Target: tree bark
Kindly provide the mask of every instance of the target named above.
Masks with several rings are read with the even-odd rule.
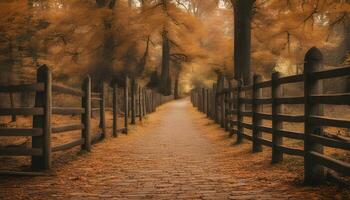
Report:
[[[169,75],[170,69],[169,70],[170,64],[170,46],[168,36],[168,31],[164,28],[162,35],[163,42],[162,47],[162,61],[161,78],[159,88],[160,86],[160,92],[164,95],[169,95],[168,86],[169,79]]]
[[[238,80],[243,80],[243,84],[250,84],[251,58],[251,31],[252,11],[255,0],[236,0],[234,6],[233,5],[234,11],[234,54],[235,78]]]

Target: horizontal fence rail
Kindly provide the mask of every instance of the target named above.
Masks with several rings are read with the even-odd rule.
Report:
[[[254,75],[251,84],[244,86],[241,85],[241,81],[237,81],[227,78],[218,73],[218,82],[214,84],[212,88],[196,88],[191,91],[191,99],[193,106],[197,108],[230,132],[230,136],[237,135],[237,143],[241,143],[243,139],[245,139],[252,142],[252,148],[253,152],[262,152],[262,146],[266,146],[272,148],[272,163],[277,163],[283,161],[283,154],[299,156],[304,158],[304,173],[305,183],[312,184],[318,183],[326,178],[325,173],[327,169],[335,171],[340,174],[350,176],[350,164],[340,160],[324,155],[323,150],[323,146],[350,151],[350,139],[331,138],[325,135],[322,127],[327,127],[350,128],[350,119],[332,118],[324,115],[324,105],[350,105],[350,93],[332,94],[324,94],[322,80],[339,77],[350,76],[350,66],[343,67],[334,69],[324,70],[322,66],[323,61],[321,52],[316,48],[311,48],[305,57],[304,73],[285,77],[281,77],[278,72],[273,73],[270,80],[262,81],[260,75]],[[304,96],[287,96],[283,91],[282,85],[297,83],[304,85]],[[283,105],[300,105],[304,106],[304,113],[299,115],[283,114]],[[282,127],[284,122],[301,123],[304,125],[304,132],[299,132],[291,130],[286,130]],[[305,144],[299,148],[285,146],[283,142],[283,138],[287,138],[301,141]],[[263,112],[263,105],[270,105],[272,110],[269,113]],[[263,97],[262,90],[270,90],[270,98]],[[262,137],[262,133],[273,135],[270,140]],[[270,126],[263,125],[263,120],[269,121]],[[249,118],[251,122],[245,122]]]
[[[6,86],[0,86],[0,93],[20,93],[35,92],[35,105],[32,107],[22,107],[0,108],[0,116],[4,116],[9,115],[14,116],[18,115],[33,116],[33,126],[30,128],[0,128],[0,137],[31,137],[32,141],[32,147],[19,147],[11,145],[7,147],[0,147],[0,156],[31,156],[32,160],[32,169],[36,171],[45,170],[51,168],[51,158],[53,152],[64,151],[79,146],[82,150],[91,151],[91,146],[107,136],[106,116],[106,112],[111,112],[112,116],[112,136],[117,137],[119,133],[128,133],[128,127],[129,123],[134,124],[137,116],[140,122],[148,114],[156,111],[158,106],[174,99],[173,96],[164,96],[153,90],[141,86],[137,84],[136,80],[131,80],[126,76],[124,85],[122,89],[116,84],[108,85],[101,81],[98,91],[92,91],[91,77],[86,77],[83,81],[80,89],[52,83],[52,75],[50,69],[44,65],[37,69],[37,83]],[[81,102],[81,107],[52,107],[54,100],[53,93],[58,94],[62,94],[80,98]],[[70,131],[81,131],[81,137],[65,143],[52,146],[51,135],[61,134]],[[52,115],[74,116],[80,116],[81,123],[52,125]],[[93,134],[91,128],[91,119],[95,114],[98,112],[100,133]],[[120,117],[124,117],[124,125],[119,124]],[[95,103],[99,105],[96,107],[92,107]]]

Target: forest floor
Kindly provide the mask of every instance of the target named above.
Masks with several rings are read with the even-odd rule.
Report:
[[[349,199],[349,190],[343,189],[331,184],[313,187],[303,185],[303,173],[302,158],[286,157],[283,163],[274,165],[270,164],[271,150],[264,148],[263,153],[251,153],[251,142],[245,142],[239,145],[234,144],[235,140],[228,137],[228,133],[191,106],[188,100],[183,100],[170,102],[158,108],[157,112],[150,115],[140,124],[131,128],[130,135],[121,135],[117,138],[108,138],[94,146],[91,153],[82,153],[75,150],[54,158],[53,168],[46,176],[26,177],[0,177],[0,199],[163,199],[306,199]]]

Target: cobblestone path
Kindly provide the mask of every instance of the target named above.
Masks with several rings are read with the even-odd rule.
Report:
[[[29,177],[0,177],[0,199],[302,199],[327,199],[342,198],[343,192],[333,186],[306,187],[301,184],[302,177],[298,166],[290,168],[290,161],[283,164],[275,165],[270,164],[269,152],[266,148],[264,153],[252,154],[250,142],[236,146],[223,130],[192,108],[188,100],[184,99],[166,104],[159,108],[158,112],[151,115],[140,125],[133,127],[129,135],[111,139],[107,139],[93,147],[92,153],[77,155],[76,150],[53,162],[54,168],[49,176]]]

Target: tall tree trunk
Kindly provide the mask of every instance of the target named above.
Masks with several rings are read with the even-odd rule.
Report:
[[[162,45],[162,64],[161,75],[160,88],[160,92],[164,95],[169,95],[168,86],[169,79],[169,75],[170,69],[169,70],[170,64],[170,46],[168,36],[168,31],[164,28],[162,35],[163,44]]]
[[[105,74],[112,73],[113,65],[114,40],[114,36],[112,32],[113,21],[114,17],[113,18],[113,13],[112,11],[111,17],[107,17],[103,19],[104,27],[104,35],[102,51],[99,59],[97,62],[98,67],[99,65],[99,70],[94,72],[98,80],[95,80],[98,82],[102,80],[105,75]],[[108,8],[112,10],[113,11],[116,3],[116,0],[96,0],[96,3],[99,8]]]
[[[252,11],[255,0],[236,0],[234,6],[233,5],[234,11],[234,54],[235,78],[239,80],[243,80],[244,84],[250,84],[251,58],[251,31]]]
[[[137,75],[141,75],[143,72],[145,68],[147,63],[147,59],[149,54],[149,50],[150,36],[147,37],[147,38],[145,50],[144,54],[140,61],[138,65],[137,74]]]

